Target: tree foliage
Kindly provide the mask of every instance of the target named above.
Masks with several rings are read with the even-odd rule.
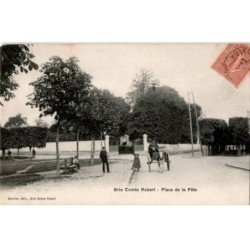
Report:
[[[20,149],[26,147],[45,147],[46,145],[47,132],[47,128],[34,126],[29,126],[25,127],[21,127],[5,128],[1,128],[1,137],[0,145],[1,149],[12,149],[10,148]]]
[[[211,146],[214,147],[223,146],[227,145],[228,139],[228,128],[227,124],[224,120],[220,119],[209,118],[205,118],[200,120],[200,124],[201,140],[203,145]]]
[[[4,45],[0,47],[0,64],[1,68],[0,73],[1,78],[0,81],[0,95],[6,101],[14,97],[13,91],[17,89],[19,85],[13,78],[13,76],[23,72],[27,73],[33,69],[38,70],[38,65],[33,61],[34,55],[30,52],[29,45],[21,44],[13,44],[11,45]]]
[[[174,144],[180,142],[183,134],[187,129],[189,125],[188,118],[188,107],[184,99],[172,88],[165,86],[152,89],[143,96],[138,99],[134,107],[129,125],[129,133],[131,139],[135,139],[142,136],[145,133],[151,138],[155,139],[161,142]]]
[[[126,128],[125,122],[128,118],[129,109],[131,108],[129,106],[122,97],[116,97],[111,93],[107,90],[101,90],[94,87],[90,92],[89,98],[90,100],[90,105],[88,111],[89,116],[88,123],[89,124],[88,129],[91,134],[99,134],[105,131],[110,135],[117,136],[125,132]]]
[[[155,78],[154,74],[152,71],[145,69],[141,69],[140,73],[136,75],[132,83],[131,88],[132,90],[128,93],[126,98],[128,103],[133,108],[135,104],[138,99],[146,94],[149,90],[158,86],[159,86],[159,80]]]
[[[36,126],[43,127],[49,128],[47,127],[49,127],[49,124],[42,119],[40,118],[39,118],[35,120]]]
[[[11,144],[10,143],[10,129],[5,129],[7,128],[0,127],[0,148],[1,150],[8,149],[9,149]]]
[[[82,71],[78,65],[78,61],[74,56],[65,61],[59,57],[51,57],[48,62],[43,65],[40,71],[42,72],[42,76],[38,78],[35,82],[29,84],[34,87],[34,93],[29,96],[30,101],[26,104],[32,107],[37,107],[41,113],[40,117],[49,115],[54,116],[57,122],[66,121],[72,119],[73,112],[76,107],[82,99],[82,97],[88,94],[88,91],[91,85],[91,79],[93,78],[86,73]]]
[[[27,118],[22,116],[20,113],[18,114],[17,115],[13,117],[9,117],[8,121],[6,122],[4,126],[5,128],[10,127],[18,127],[25,126],[29,125],[27,123]]]
[[[72,119],[68,122],[61,122],[60,127],[60,138],[63,140],[75,140],[75,135],[77,132],[77,128],[80,128],[80,139],[84,139],[99,138],[101,133],[105,132],[113,137],[117,138],[121,135],[126,133],[127,129],[127,125],[129,120],[129,112],[130,108],[123,98],[114,96],[110,91],[106,90],[98,89],[93,87],[89,90],[89,94],[85,97],[79,105],[75,105],[75,108],[72,112]],[[56,130],[56,124],[53,124],[50,129],[49,135],[49,139],[53,141],[55,137],[54,134]]]
[[[57,126],[56,146],[57,164],[58,172],[59,170],[59,128],[60,124],[64,122],[66,123],[80,121],[79,112],[76,111],[83,106],[85,106],[84,99],[88,95],[91,84],[92,77],[86,73],[79,67],[77,58],[72,57],[65,61],[57,56],[49,59],[41,68],[42,76],[38,78],[35,82],[30,83],[34,88],[34,93],[29,96],[30,101],[26,104],[38,108],[41,112],[40,117],[49,115],[54,116]]]
[[[234,118],[229,118],[229,136],[230,144],[239,146],[240,145],[245,145],[247,142],[249,137],[248,128],[248,122],[247,118],[241,117],[232,117]]]

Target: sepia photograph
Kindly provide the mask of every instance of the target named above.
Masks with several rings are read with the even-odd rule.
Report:
[[[1,151],[0,172],[0,204],[30,204],[35,205],[62,204],[141,204],[184,204],[248,205],[250,200],[250,44],[195,43],[21,43],[19,44],[3,44],[0,48],[1,79],[0,98],[0,147]]]

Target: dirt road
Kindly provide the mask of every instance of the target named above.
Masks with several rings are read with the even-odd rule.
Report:
[[[131,167],[133,159],[132,155],[121,156],[115,155],[111,155],[111,173],[102,174],[101,165],[90,167],[84,167],[78,173],[58,177],[54,171],[43,173],[46,177],[39,181],[10,189],[2,189],[0,195],[3,201],[12,204],[79,204],[188,204],[249,204],[249,182],[250,172],[239,169],[228,167],[224,164],[231,164],[246,168],[248,167],[249,157],[206,157],[196,156],[193,158],[188,154],[179,154],[170,156],[171,164],[170,170],[163,173],[159,172],[157,164],[152,164],[152,172],[148,171],[147,159],[145,154],[140,154],[142,168],[135,173],[130,184],[128,182],[132,173]]]

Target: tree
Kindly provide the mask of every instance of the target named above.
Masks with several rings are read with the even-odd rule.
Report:
[[[25,127],[24,127],[1,128],[1,141],[0,146],[3,152],[3,157],[4,159],[6,149],[11,149],[13,148],[18,149],[18,156],[19,154],[19,149],[26,147],[30,147],[30,152],[32,147],[37,147],[41,148],[46,146],[47,128],[34,126],[27,126]]]
[[[40,118],[39,118],[35,120],[36,126],[43,127],[44,127],[48,128],[49,126],[49,124]]]
[[[152,71],[145,69],[141,69],[140,73],[136,75],[133,81],[131,86],[132,90],[128,93],[126,98],[132,109],[138,99],[146,94],[149,90],[158,86],[159,86],[159,80],[155,78],[155,77]]]
[[[165,86],[152,89],[143,96],[138,99],[134,107],[129,125],[129,130],[130,138],[136,139],[136,136],[141,137],[145,133],[150,137],[161,142],[174,144],[180,142],[183,132],[189,125],[188,120],[188,108],[187,104],[183,98],[172,88]]]
[[[111,135],[115,136],[119,136],[125,132],[127,128],[125,123],[128,118],[130,108],[123,98],[114,96],[111,92],[106,89],[102,90],[95,88],[90,92],[91,105],[91,109],[89,111],[90,117],[91,115],[90,121],[92,121],[91,129],[93,134],[99,134],[104,131]]]
[[[89,134],[91,134],[93,143],[92,150],[91,162],[93,163],[94,150],[95,144],[94,139],[97,137],[102,136],[104,132],[112,136],[116,137],[120,135],[120,133],[126,129],[123,123],[125,122],[128,113],[130,108],[123,98],[119,97],[115,97],[110,91],[106,90],[102,90],[94,88],[90,91],[89,98],[90,102],[87,109],[88,117],[88,121],[86,129],[88,130]]]
[[[128,129],[128,123],[130,119],[130,107],[128,103],[121,97],[114,97],[115,106],[117,111],[116,116],[118,126],[118,130],[114,131],[111,131],[111,135],[114,136],[119,137],[126,134]]]
[[[1,77],[0,82],[0,96],[4,98],[5,101],[7,101],[15,96],[13,91],[17,89],[19,85],[13,78],[13,76],[23,72],[27,73],[33,69],[38,70],[38,65],[33,61],[34,55],[30,52],[29,45],[21,44],[12,45],[4,45],[0,47],[0,64],[1,68],[0,73]]]
[[[2,157],[4,160],[5,156],[5,150],[10,148],[10,134],[9,129],[4,128],[0,127],[0,148],[2,151]]]
[[[31,148],[34,147],[36,147],[41,148],[46,146],[46,141],[48,132],[48,128],[44,126],[31,126],[27,127],[27,133],[28,135],[26,139],[27,146],[29,147],[30,153],[30,157],[32,156],[31,152]]]
[[[247,118],[241,117],[232,117],[234,118],[229,118],[229,130],[230,144],[238,146],[237,147],[238,151],[238,155],[241,155],[241,146],[247,144],[249,136],[248,131],[248,122]]]
[[[22,116],[20,113],[18,114],[17,115],[13,117],[9,117],[8,121],[6,122],[4,126],[5,128],[10,127],[18,127],[25,126],[29,125],[27,123],[27,118]]]
[[[72,57],[65,61],[61,58],[56,56],[49,59],[49,61],[44,64],[41,69],[42,76],[35,81],[29,84],[34,87],[34,93],[29,96],[30,101],[26,104],[32,107],[37,107],[42,112],[39,117],[48,116],[48,115],[55,117],[57,130],[56,143],[57,166],[59,170],[59,129],[61,123],[72,121],[75,117],[75,109],[84,96],[88,94],[88,89],[91,83],[92,77],[82,71],[78,64],[78,58]]]
[[[213,153],[219,153],[224,151],[228,141],[228,128],[227,124],[224,120],[220,119],[208,118],[204,118],[199,121],[200,126],[201,140],[202,144],[207,146],[212,149]],[[211,153],[210,151],[209,154]]]

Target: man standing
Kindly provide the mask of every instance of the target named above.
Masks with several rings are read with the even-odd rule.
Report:
[[[107,167],[107,172],[109,173],[110,171],[109,170],[108,155],[106,149],[105,151],[105,147],[102,147],[102,149],[100,153],[100,158],[102,162],[103,166],[103,173],[105,173],[105,163]]]
[[[36,154],[36,152],[34,148],[33,147],[32,153],[32,157],[35,158]]]

